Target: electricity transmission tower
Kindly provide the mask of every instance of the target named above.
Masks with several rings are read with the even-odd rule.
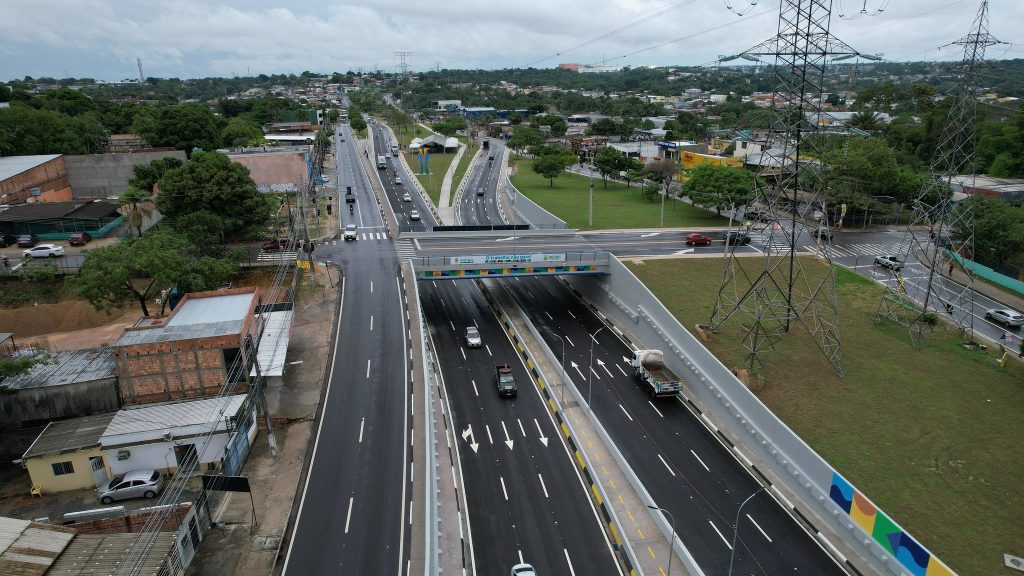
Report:
[[[819,165],[807,159],[820,157],[823,113],[821,96],[828,62],[864,55],[829,35],[832,0],[781,0],[778,35],[739,55],[722,58],[758,61],[759,56],[775,58],[774,122],[761,155],[758,180],[749,205],[762,211],[761,221],[750,225],[749,233],[759,231],[765,236],[767,248],[763,258],[736,257],[736,242],[728,247],[728,262],[709,325],[716,333],[733,315],[739,318],[748,367],[755,370],[763,367],[762,353],[775,349],[777,343],[799,323],[807,330],[838,374],[842,376],[840,331],[825,186]],[[802,243],[810,243],[824,261],[824,266],[805,267],[797,255]],[[815,238],[814,231],[828,232]]]
[[[958,207],[954,201],[953,180],[958,175],[973,179],[973,165],[976,112],[976,97],[986,47],[1001,43],[988,33],[988,0],[983,0],[968,35],[952,43],[963,47],[963,58],[954,68],[960,78],[930,170],[931,176],[925,183],[915,201],[913,219],[905,231],[897,257],[907,264],[915,260],[927,268],[927,277],[919,283],[909,281],[902,276],[901,271],[893,271],[876,313],[876,321],[891,320],[907,328],[913,345],[917,347],[925,330],[934,327],[940,315],[944,315],[969,336],[973,330],[974,308],[973,274],[966,272],[965,259],[973,258],[974,250],[973,212],[968,202]],[[963,284],[942,279],[942,268],[947,265],[965,272]],[[955,233],[957,241],[950,239]]]
[[[393,53],[399,60],[399,69],[401,72],[402,76],[407,75],[408,71],[407,57],[412,55],[414,53],[410,51],[397,51]]]

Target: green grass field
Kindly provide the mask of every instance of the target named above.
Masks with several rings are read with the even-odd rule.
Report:
[[[637,186],[628,187],[617,182],[608,182],[607,186],[599,179],[594,180],[593,217],[593,226],[588,225],[589,178],[565,172],[555,179],[553,188],[547,179],[534,172],[530,159],[519,159],[515,162],[517,169],[511,179],[516,188],[529,198],[566,222],[570,227],[583,230],[600,229],[655,228],[660,224],[661,202],[645,200]],[[665,202],[664,227],[684,227],[726,226],[728,220],[708,211],[669,198]]]
[[[429,163],[430,175],[418,175],[419,167],[419,158],[417,154],[406,153],[405,158],[411,170],[427,191],[435,206],[439,206],[441,186],[446,172],[455,156],[455,152],[443,154],[430,154],[429,159]]]
[[[1024,494],[1019,488],[1024,471],[1021,447],[1024,443],[1024,368],[1010,360],[1007,368],[998,367],[996,353],[963,350],[957,332],[933,332],[919,351],[910,347],[905,328],[873,322],[882,288],[848,270],[837,268],[845,378],[839,379],[808,334],[799,329],[784,338],[779,351],[767,354],[760,399],[841,473],[955,571],[964,576],[1008,573],[1003,566],[1003,552],[1022,555]],[[686,327],[708,321],[722,277],[723,259],[684,259],[627,263]],[[741,366],[744,355],[736,321],[731,319],[707,345],[728,367]],[[806,259],[807,270],[821,270],[821,261]]]

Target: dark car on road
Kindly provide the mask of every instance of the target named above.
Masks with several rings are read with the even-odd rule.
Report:
[[[517,384],[511,368],[508,364],[505,364],[496,366],[495,371],[495,381],[498,392],[500,396],[517,397]]]
[[[83,246],[92,240],[91,236],[87,231],[73,232],[69,238],[69,244],[72,246]]]
[[[39,243],[39,238],[33,234],[18,235],[16,242],[18,247],[29,248],[34,246]]]
[[[750,243],[752,239],[743,231],[729,231],[724,236],[724,240],[727,245],[746,245]]]
[[[833,236],[832,230],[828,226],[822,225],[815,229],[812,233],[814,237],[820,240],[831,240]]]
[[[293,250],[295,244],[293,240],[289,238],[279,238],[265,243],[262,246],[262,250],[267,251],[289,251]]]
[[[11,245],[16,244],[17,240],[17,236],[11,234],[3,233],[0,236],[0,248],[2,248]]]
[[[685,240],[686,244],[691,246],[698,245],[709,245],[713,239],[705,235],[700,233],[695,232],[688,235]]]

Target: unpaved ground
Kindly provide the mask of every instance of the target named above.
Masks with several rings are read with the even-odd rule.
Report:
[[[0,332],[12,332],[18,340],[30,337],[94,328],[116,324],[124,324],[130,317],[132,322],[139,317],[139,307],[135,305],[112,311],[110,315],[102,311],[96,311],[91,304],[83,300],[65,300],[55,303],[41,303],[30,306],[0,309]],[[100,346],[104,342],[97,342],[91,346]]]

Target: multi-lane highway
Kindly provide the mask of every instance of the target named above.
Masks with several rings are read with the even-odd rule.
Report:
[[[503,223],[499,209],[496,195],[488,192],[497,188],[504,158],[505,147],[498,139],[490,139],[489,149],[480,151],[480,158],[474,169],[465,175],[466,186],[462,197],[457,199],[457,224],[484,223]]]
[[[734,556],[732,548],[732,528],[736,512],[743,500],[758,491],[759,484],[678,399],[652,400],[640,387],[627,362],[632,351],[556,278],[522,278],[502,280],[553,350],[563,351],[567,371],[657,504],[669,510],[678,523],[675,527],[702,569],[709,574],[725,573],[733,559],[735,574],[779,574],[783,573],[844,574],[828,554],[777,504],[762,492],[744,507]],[[724,243],[706,247],[687,247],[681,234],[621,233],[588,235],[575,242],[566,237],[567,242],[590,250],[602,245],[616,252],[615,240],[630,240],[649,249],[674,252],[723,251]],[[465,224],[496,223],[477,220],[471,213]],[[740,249],[760,251],[755,243]],[[496,194],[496,187],[488,187],[487,196]],[[550,238],[539,238],[538,246]]]
[[[337,155],[339,190],[351,185],[357,201],[352,213],[342,208],[341,227],[355,222],[363,233],[374,237],[342,245],[317,247],[317,259],[334,261],[342,268],[340,308],[333,350],[328,362],[327,382],[316,425],[313,451],[282,573],[292,575],[348,573],[391,575],[404,574],[409,548],[407,513],[412,480],[409,476],[410,368],[403,284],[398,280],[399,270],[394,244],[388,237],[380,214],[356,151],[346,125],[340,129]]]
[[[513,346],[474,283],[467,281],[420,282],[421,303],[437,358],[454,429],[459,432],[456,449],[463,478],[470,530],[468,539],[472,546],[464,564],[477,575],[505,575],[515,563],[529,562],[542,574],[621,574],[607,535],[560,435]],[[389,203],[401,224],[413,208],[419,210],[421,221],[431,226],[434,222],[399,158],[389,157],[387,169],[378,171]],[[516,398],[499,397],[494,380],[495,365],[509,363],[521,387]],[[384,154],[390,138],[381,125],[371,125],[376,149],[369,155]],[[477,326],[484,344],[479,348],[466,348],[463,337],[466,326]],[[400,186],[394,183],[396,170],[401,179],[408,177]],[[405,193],[412,194],[412,202],[401,200]]]

